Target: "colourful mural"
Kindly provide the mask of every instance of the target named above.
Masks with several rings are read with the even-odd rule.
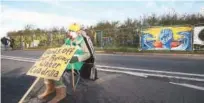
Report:
[[[149,28],[142,32],[141,39],[141,46],[142,50],[184,50],[188,51],[192,50],[192,27],[152,27],[154,28]]]

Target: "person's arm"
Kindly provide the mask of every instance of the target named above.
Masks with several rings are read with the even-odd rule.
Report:
[[[86,44],[84,41],[81,45],[81,48],[83,51],[84,52],[83,55],[74,55],[71,60],[70,63],[79,62],[85,61],[86,60],[90,58],[91,56],[87,47],[86,48]]]

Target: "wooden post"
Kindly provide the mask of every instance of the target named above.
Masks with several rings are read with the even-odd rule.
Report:
[[[72,76],[72,84],[73,90],[75,93],[75,85],[74,72],[74,67],[72,63],[71,67],[72,69],[71,70],[72,74],[71,72]],[[71,42],[70,45],[71,43],[70,47],[73,47],[72,42],[71,40]]]
[[[24,100],[33,88],[40,79],[40,77],[36,78],[36,79],[31,86],[24,95],[18,103],[23,103]]]
[[[75,85],[74,72],[74,68],[72,63],[72,83],[73,91],[75,91]]]

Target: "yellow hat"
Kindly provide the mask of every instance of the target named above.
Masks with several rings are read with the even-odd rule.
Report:
[[[78,25],[75,23],[69,26],[69,30],[74,31],[76,32],[80,30],[80,25]]]

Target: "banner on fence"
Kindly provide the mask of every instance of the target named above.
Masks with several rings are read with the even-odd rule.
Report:
[[[193,44],[204,45],[204,26],[198,26],[194,28],[194,33]]]
[[[48,79],[59,80],[63,73],[66,68],[67,65],[71,59],[74,54],[76,50],[76,48],[74,47],[70,47],[62,46],[64,47],[56,48],[48,49],[48,50],[44,52],[44,53],[40,58],[39,60],[35,62],[35,63],[30,69],[27,73],[27,75],[39,77]]]
[[[192,27],[151,27],[153,28],[149,28],[143,31],[142,30],[141,41],[141,46],[142,50],[183,50],[187,51],[192,50]]]

